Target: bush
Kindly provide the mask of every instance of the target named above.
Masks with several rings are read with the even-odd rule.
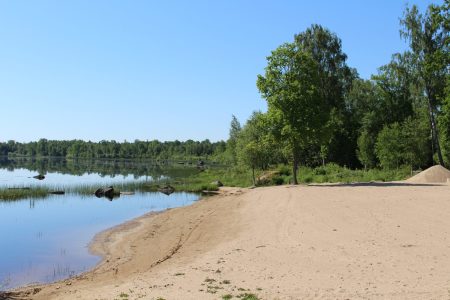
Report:
[[[273,176],[271,180],[273,185],[280,185],[284,184],[284,178],[281,176]]]
[[[282,165],[277,168],[277,170],[279,175],[280,175],[288,176],[292,174],[290,166],[286,165]]]

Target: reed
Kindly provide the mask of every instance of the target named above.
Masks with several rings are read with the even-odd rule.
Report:
[[[0,189],[0,200],[5,201],[15,201],[23,199],[40,198],[44,198],[48,196],[50,191],[48,188],[39,187],[27,188],[13,187],[15,188],[6,188]]]

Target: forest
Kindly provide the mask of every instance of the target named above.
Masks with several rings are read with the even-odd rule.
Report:
[[[226,147],[226,143],[222,141],[211,143],[209,140],[199,141],[188,140],[183,142],[175,141],[161,142],[157,140],[149,141],[120,142],[112,141],[88,142],[80,140],[63,141],[53,140],[41,139],[37,142],[23,143],[12,141],[0,143],[0,155],[7,156],[48,157],[56,157],[96,159],[141,159],[164,160],[177,160],[196,159],[201,158],[206,159],[212,155],[225,152]]]
[[[253,171],[280,164],[291,164],[294,183],[297,183],[297,171],[300,166],[315,167],[332,163],[352,169],[370,169],[375,168],[392,169],[407,166],[412,170],[436,164],[450,166],[450,107],[449,0],[445,0],[442,5],[431,4],[423,13],[416,6],[406,7],[403,15],[400,19],[401,28],[399,35],[408,45],[408,50],[402,53],[394,53],[389,61],[368,79],[360,78],[357,70],[347,64],[347,55],[343,52],[341,39],[329,29],[316,24],[295,35],[292,41],[282,44],[268,56],[264,74],[257,75],[256,86],[262,97],[267,103],[267,112],[256,111],[242,126],[236,117],[232,117],[228,141],[174,141],[170,142],[150,141],[119,142],[113,141],[87,142],[79,140],[65,141],[40,140],[36,142],[24,143],[9,141],[0,144],[0,155],[19,156],[56,156],[70,158],[145,158],[158,160],[163,159],[210,159],[232,165],[245,166]]]
[[[328,29],[316,24],[294,36],[294,40],[278,47],[268,56],[265,73],[257,77],[257,87],[268,106],[267,113],[255,112],[241,129],[238,121],[233,119],[228,144],[237,160],[251,168],[266,168],[268,164],[283,161],[292,165],[294,183],[298,183],[296,174],[299,165],[316,166],[332,162],[350,168],[373,168],[398,169],[401,165],[414,169],[426,167],[435,164],[450,165],[450,127],[449,28],[450,24],[449,11],[450,2],[446,0],[442,5],[429,5],[425,12],[420,12],[416,6],[406,7],[400,22],[400,37],[408,43],[408,51],[397,53],[368,80],[359,77],[357,70],[347,65],[347,55],[343,52],[341,39]]]

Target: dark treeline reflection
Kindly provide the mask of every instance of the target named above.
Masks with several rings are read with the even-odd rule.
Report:
[[[162,162],[134,160],[118,160],[96,159],[76,159],[52,158],[6,157],[0,157],[0,168],[12,171],[15,169],[26,169],[41,174],[56,172],[63,174],[79,175],[95,173],[104,176],[131,175],[137,178],[143,176],[149,176],[156,178],[161,176],[178,177],[188,176],[190,174],[197,173],[196,162],[190,162],[185,165],[176,164],[166,161]]]

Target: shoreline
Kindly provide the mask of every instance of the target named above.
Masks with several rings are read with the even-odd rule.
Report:
[[[190,206],[210,196],[206,195],[200,195],[200,197],[192,203],[184,206],[169,208],[159,211],[150,211],[138,216],[108,228],[102,230],[94,234],[93,238],[89,242],[87,246],[89,254],[100,257],[100,261],[87,270],[70,277],[56,281],[44,283],[34,282],[16,287],[6,290],[0,290],[0,300],[4,300],[3,295],[15,294],[20,291],[17,295],[23,294],[28,295],[30,294],[29,289],[35,292],[42,289],[42,287],[53,285],[62,284],[62,285],[73,280],[83,279],[91,273],[99,271],[102,271],[106,264],[110,263],[107,256],[112,254],[115,245],[113,244],[118,242],[117,239],[123,239],[133,230],[139,230],[143,225],[144,220],[148,222],[151,218],[157,215],[163,214],[171,210]],[[23,291],[27,291],[24,294]]]
[[[365,299],[439,299],[447,297],[450,280],[449,232],[450,224],[450,203],[446,196],[450,190],[449,185],[400,184],[366,185],[292,186],[264,187],[253,189],[222,189],[220,195],[205,198],[188,206],[147,214],[99,233],[92,242],[92,252],[104,254],[103,260],[92,270],[70,279],[50,284],[17,289],[9,294],[19,299],[220,299],[224,296],[243,297],[250,294],[259,299],[295,299],[312,298]]]

